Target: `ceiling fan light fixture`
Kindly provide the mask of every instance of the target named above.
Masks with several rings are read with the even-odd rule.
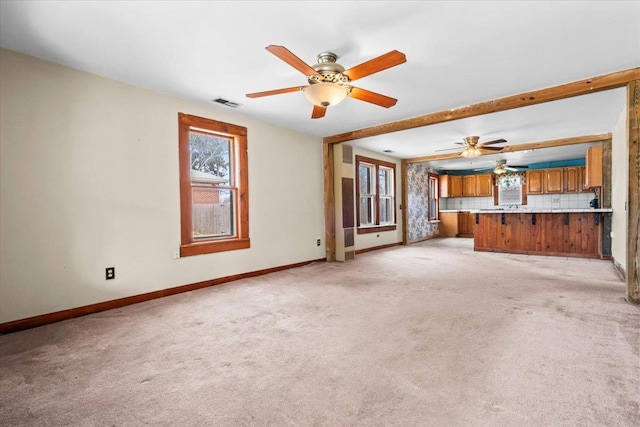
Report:
[[[504,167],[500,166],[499,166],[495,168],[493,172],[494,174],[499,175],[505,174],[507,171]]]
[[[347,96],[348,92],[347,88],[338,84],[326,82],[321,82],[319,83],[312,84],[304,88],[304,95],[307,100],[313,104],[322,107],[327,107],[335,105],[342,101]]]
[[[479,149],[474,146],[473,147],[469,147],[463,151],[460,155],[465,158],[473,158],[477,157],[481,154]]]

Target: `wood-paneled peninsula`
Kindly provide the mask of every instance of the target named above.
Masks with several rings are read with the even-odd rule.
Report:
[[[487,251],[525,254],[593,258],[602,258],[602,232],[603,216],[612,213],[611,209],[497,209],[493,210],[472,210],[475,216],[474,233],[474,250],[479,251]]]

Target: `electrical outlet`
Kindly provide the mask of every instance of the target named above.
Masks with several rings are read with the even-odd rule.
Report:
[[[317,246],[321,246],[321,239],[319,238],[317,238],[316,242]]]
[[[180,257],[180,248],[178,247],[176,248],[174,248],[172,252],[173,259],[179,259]]]
[[[115,267],[107,267],[106,270],[106,280],[110,280],[115,279]]]

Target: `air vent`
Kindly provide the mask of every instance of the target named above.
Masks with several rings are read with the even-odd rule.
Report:
[[[217,98],[212,101],[223,105],[224,105],[231,108],[236,108],[240,106],[241,104],[226,100],[226,99],[221,98]]]
[[[344,242],[345,247],[349,247],[354,246],[354,228],[345,228],[344,231],[344,238],[345,244]]]
[[[343,163],[349,164],[353,164],[353,147],[349,145],[343,145]]]

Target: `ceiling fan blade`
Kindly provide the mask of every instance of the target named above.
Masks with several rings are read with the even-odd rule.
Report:
[[[303,61],[283,46],[274,45],[270,45],[266,47],[266,51],[267,50],[305,75],[318,75],[317,71]]]
[[[318,119],[324,117],[326,112],[326,108],[321,106],[314,105],[311,118],[314,119]]]
[[[245,95],[249,98],[256,98],[260,97],[280,94],[300,91],[304,89],[305,86],[295,86],[297,87],[292,87],[273,90],[253,93],[247,94]]]
[[[480,147],[476,147],[480,150],[496,151],[500,151],[504,149],[504,147],[490,147],[478,146]]]
[[[507,142],[507,140],[503,139],[499,139],[495,140],[486,142],[483,142],[478,145],[482,146],[490,145],[494,144]]]
[[[512,168],[516,168],[521,169],[528,168],[528,166],[524,165],[509,165],[506,167]]]
[[[343,72],[342,74],[347,75],[350,80],[353,81],[361,78],[384,70],[406,62],[406,55],[396,50],[394,50],[368,61],[351,68]]]
[[[398,100],[390,97],[356,87],[352,87],[351,91],[349,92],[348,96],[359,100],[367,102],[387,108],[394,106]]]
[[[456,150],[460,150],[460,148],[454,147],[455,148],[450,148],[444,149],[434,150],[434,152],[453,151]]]

